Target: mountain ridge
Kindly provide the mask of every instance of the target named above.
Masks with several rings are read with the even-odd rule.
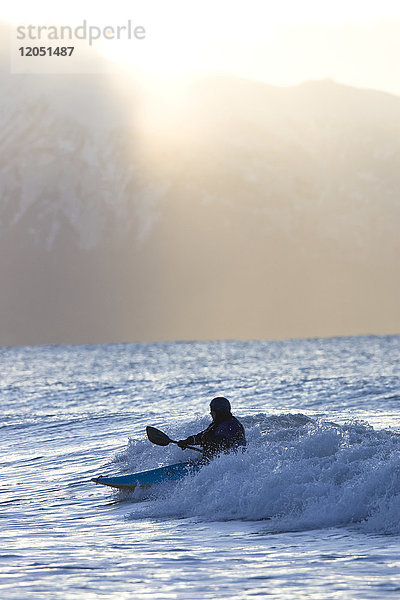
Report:
[[[229,77],[198,80],[182,90],[175,101],[152,98],[153,113],[147,110],[146,93],[134,87],[120,99],[100,94],[106,83],[98,80],[99,106],[92,109],[104,117],[100,128],[74,117],[74,111],[88,112],[97,94],[75,93],[76,107],[69,105],[66,114],[39,85],[30,101],[20,77],[21,89],[13,82],[15,98],[6,101],[2,120],[0,190],[2,206],[0,230],[1,280],[7,282],[0,297],[0,344],[77,343],[171,339],[266,338],[399,332],[400,287],[395,275],[400,249],[398,226],[400,221],[398,160],[400,155],[400,98],[326,82],[308,82],[289,90]],[[132,101],[132,109],[121,127],[121,114]]]

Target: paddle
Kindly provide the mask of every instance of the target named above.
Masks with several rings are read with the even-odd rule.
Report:
[[[146,426],[146,431],[149,441],[157,445],[163,446],[167,446],[171,443],[178,444],[178,442],[170,439],[168,435],[157,429],[150,426]],[[202,450],[193,446],[186,446],[187,449],[195,450],[202,453]]]

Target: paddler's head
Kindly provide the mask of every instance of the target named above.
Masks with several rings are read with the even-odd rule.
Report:
[[[220,420],[230,416],[231,412],[231,406],[229,401],[224,397],[215,397],[210,403],[210,410],[213,421]]]

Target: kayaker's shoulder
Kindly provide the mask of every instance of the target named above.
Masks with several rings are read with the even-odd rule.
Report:
[[[237,430],[244,430],[243,426],[237,418],[232,415],[230,418],[224,421],[217,426],[219,430],[230,430],[228,431]]]

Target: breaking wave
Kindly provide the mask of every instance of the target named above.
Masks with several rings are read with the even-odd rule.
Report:
[[[330,422],[312,419],[302,414],[287,414],[273,417],[260,414],[241,419],[247,431],[248,445],[246,452],[219,456],[196,474],[181,481],[164,484],[153,490],[148,502],[136,506],[129,518],[194,518],[202,520],[266,520],[266,528],[272,532],[344,526],[355,526],[367,532],[400,534],[400,434],[391,430],[376,430],[365,422],[353,421],[340,425]],[[148,443],[131,440],[127,450],[116,457],[115,461],[123,464],[126,471],[139,470],[182,460],[183,453],[178,447],[159,448],[149,447]],[[185,424],[184,431],[176,431],[177,437],[204,425],[199,421]],[[184,458],[195,456],[186,452]]]

